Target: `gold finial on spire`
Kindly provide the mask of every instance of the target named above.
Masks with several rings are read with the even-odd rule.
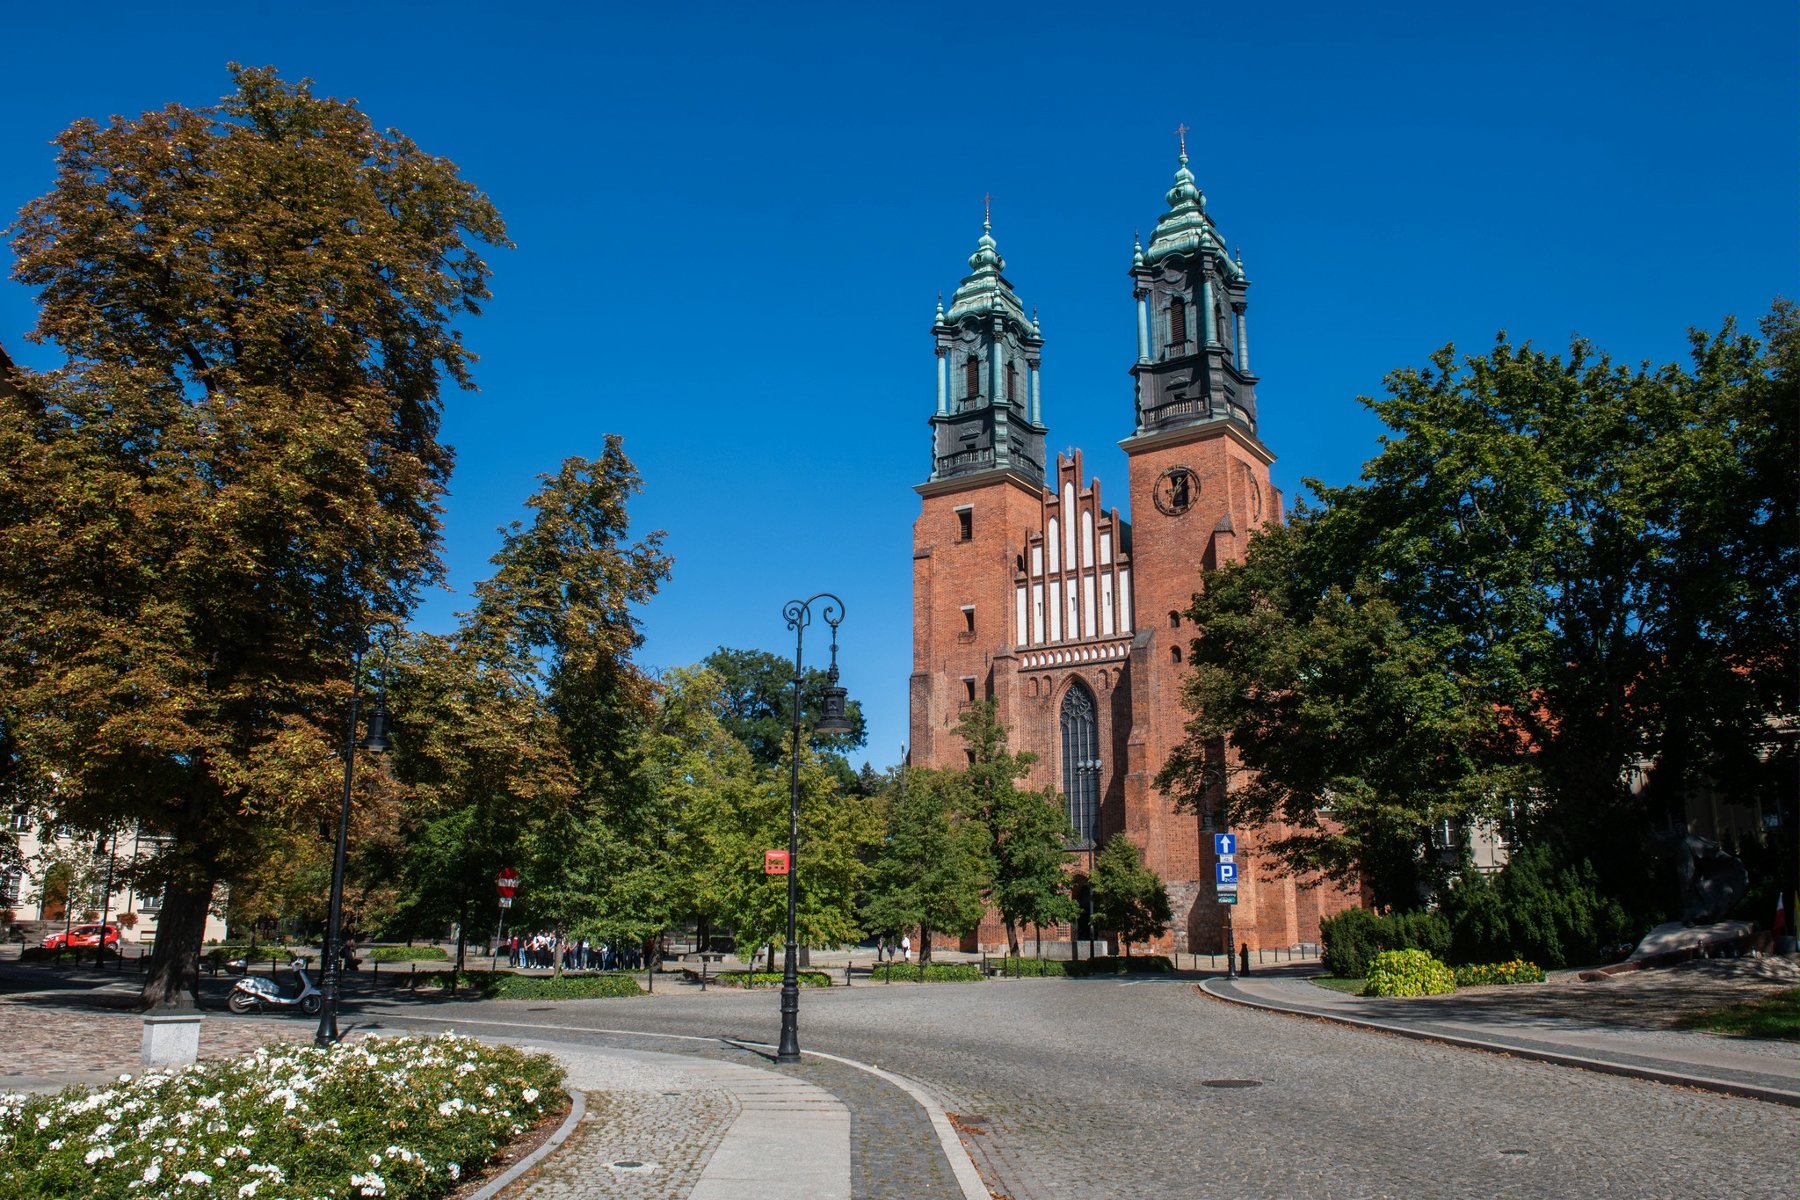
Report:
[[[1180,139],[1180,152],[1182,161],[1186,161],[1187,154],[1185,144],[1185,134],[1192,130],[1182,122],[1175,131]]]

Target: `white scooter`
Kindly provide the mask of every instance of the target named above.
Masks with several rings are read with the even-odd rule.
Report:
[[[300,985],[297,994],[286,994],[272,979],[248,974],[236,982],[228,999],[228,1007],[233,1013],[243,1014],[264,1008],[296,1008],[307,1016],[317,1015],[322,1009],[323,998],[306,973],[307,959],[295,957],[289,965]]]

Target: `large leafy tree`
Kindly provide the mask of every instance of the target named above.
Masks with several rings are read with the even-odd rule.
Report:
[[[537,807],[523,831],[521,914],[573,936],[639,937],[655,932],[668,921],[671,823],[666,797],[642,771],[643,740],[655,713],[655,685],[630,659],[643,640],[634,609],[650,600],[672,568],[657,532],[632,540],[627,503],[642,484],[617,435],[609,435],[598,459],[568,458],[527,502],[532,518],[511,524],[494,559],[495,573],[476,588],[477,601],[461,633],[473,654],[490,663],[505,663],[543,696],[574,783],[571,802]]]
[[[1070,877],[1066,866],[1074,860],[1067,848],[1073,837],[1059,795],[1052,789],[1029,791],[1018,786],[1037,758],[1029,752],[1013,752],[1007,747],[1007,729],[998,719],[995,703],[990,700],[971,705],[961,716],[955,728],[972,760],[962,771],[968,816],[987,832],[989,902],[999,911],[1008,936],[1009,953],[1018,954],[1020,930],[1025,924],[1045,925],[1074,920],[1077,909],[1069,893]]]
[[[507,243],[499,213],[449,162],[372,123],[356,106],[280,80],[272,70],[231,67],[236,90],[213,107],[170,106],[132,119],[80,120],[57,138],[57,183],[11,226],[16,281],[38,290],[40,313],[32,338],[57,344],[69,357],[61,371],[19,379],[0,398],[0,623],[0,704],[31,771],[58,780],[58,819],[92,830],[132,821],[173,838],[155,868],[166,892],[145,1002],[179,1004],[195,985],[194,964],[214,885],[247,871],[264,825],[316,820],[309,798],[270,785],[263,751],[286,733],[318,748],[340,745],[351,646],[375,617],[402,618],[420,585],[439,577],[437,507],[452,461],[437,437],[442,382],[470,386],[471,356],[453,322],[486,300],[489,269],[475,247]]]
[[[1398,902],[1409,902],[1401,872],[1374,849],[1384,830],[1400,843],[1391,853],[1423,858],[1418,833],[1438,818],[1491,813],[1512,801],[1520,835],[1591,856],[1606,888],[1649,905],[1643,834],[1682,823],[1685,795],[1698,785],[1725,788],[1734,799],[1792,811],[1794,700],[1795,314],[1784,302],[1765,319],[1761,341],[1728,325],[1718,335],[1693,334],[1689,366],[1621,368],[1584,341],[1560,356],[1499,341],[1485,356],[1460,358],[1447,347],[1426,367],[1393,372],[1385,399],[1367,402],[1391,431],[1355,486],[1319,490],[1320,505],[1252,543],[1248,562],[1210,575],[1192,613],[1199,626],[1188,742],[1164,782],[1199,803],[1205,789],[1240,766],[1256,781],[1228,791],[1225,813],[1235,819],[1281,816],[1301,829],[1285,846],[1291,863],[1345,876],[1361,865]]]
[[[1095,920],[1102,927],[1114,930],[1128,959],[1132,942],[1147,941],[1160,935],[1168,928],[1173,913],[1164,883],[1155,872],[1144,865],[1139,848],[1124,835],[1115,835],[1106,842],[1097,856],[1091,885]]]
[[[874,856],[862,923],[874,932],[919,929],[919,962],[930,962],[932,930],[958,937],[977,926],[986,910],[988,832],[968,817],[965,780],[959,772],[901,768],[885,792],[886,835]]]

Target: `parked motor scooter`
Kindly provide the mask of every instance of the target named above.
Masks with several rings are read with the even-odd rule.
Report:
[[[235,1013],[242,1014],[267,1007],[277,1009],[296,1009],[308,1016],[315,1016],[321,1011],[323,1000],[322,994],[313,984],[306,972],[307,959],[297,957],[289,964],[300,986],[297,993],[290,994],[282,989],[270,978],[248,974],[236,982],[228,999],[228,1008]]]

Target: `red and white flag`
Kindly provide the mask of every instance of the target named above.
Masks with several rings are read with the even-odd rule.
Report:
[[[1773,933],[1780,936],[1786,930],[1787,916],[1785,910],[1785,892],[1778,895],[1773,924]]]

